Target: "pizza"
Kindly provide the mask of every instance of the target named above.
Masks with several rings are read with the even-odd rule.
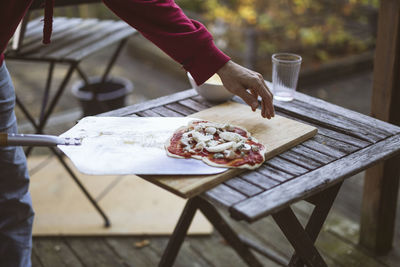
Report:
[[[252,169],[258,168],[265,160],[265,146],[257,141],[247,130],[241,127],[228,124],[224,124],[201,120],[188,122],[188,126],[179,127],[165,143],[165,148],[168,156],[179,158],[193,158],[203,160],[206,164],[217,167],[239,168]]]

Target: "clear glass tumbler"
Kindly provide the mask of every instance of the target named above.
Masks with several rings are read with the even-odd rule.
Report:
[[[281,101],[289,101],[293,100],[298,80],[302,58],[298,55],[289,53],[277,53],[272,55],[272,61],[273,69],[272,78],[273,86],[272,90],[274,95],[274,99]]]

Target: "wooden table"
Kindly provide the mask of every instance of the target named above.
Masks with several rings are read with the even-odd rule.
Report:
[[[255,171],[249,171],[226,181],[212,189],[188,200],[173,234],[161,260],[160,266],[171,266],[174,261],[195,213],[199,209],[243,259],[251,266],[261,266],[249,248],[255,249],[281,264],[287,264],[281,259],[236,234],[229,226],[215,206],[221,207],[227,210],[233,219],[246,221],[251,223],[271,214],[295,250],[290,266],[327,266],[314,245],[314,244],[341,185],[343,180],[381,161],[391,158],[398,161],[400,150],[400,127],[395,126],[297,92],[295,101],[287,103],[275,102],[277,114],[318,127],[318,133],[315,137],[269,160]],[[192,89],[103,114],[103,116],[186,116],[214,105],[200,97]],[[304,229],[290,207],[291,204],[301,200],[305,200],[316,205]],[[239,97],[233,100],[240,102]]]

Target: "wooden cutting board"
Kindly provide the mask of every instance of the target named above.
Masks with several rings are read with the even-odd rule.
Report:
[[[246,128],[253,136],[266,146],[266,160],[271,158],[293,147],[314,136],[317,132],[317,128],[280,116],[276,115],[273,119],[269,120],[261,117],[260,112],[252,112],[249,106],[233,102],[227,102],[191,115],[191,117],[222,123],[229,123]],[[145,179],[175,194],[184,198],[190,198],[207,190],[221,183],[226,180],[236,176],[246,170],[240,169],[230,169],[227,171],[216,175],[196,176],[140,176]]]

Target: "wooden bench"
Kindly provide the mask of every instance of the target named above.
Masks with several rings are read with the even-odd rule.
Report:
[[[288,264],[279,257],[267,251],[256,244],[237,235],[223,218],[216,207],[221,207],[228,212],[234,220],[241,220],[252,223],[268,215],[272,216],[295,250],[290,266],[327,266],[314,245],[314,244],[343,180],[379,162],[400,154],[400,127],[395,126],[297,92],[295,101],[288,103],[275,102],[277,114],[318,127],[318,133],[315,137],[269,160],[257,170],[249,171],[226,181],[212,189],[189,199],[162,258],[159,266],[172,266],[196,210],[200,210],[249,266],[261,266],[249,248],[254,249],[282,265]],[[215,105],[198,96],[192,89],[103,114],[103,116],[186,116]],[[305,200],[315,205],[314,209],[304,230],[289,205],[301,200]],[[168,190],[165,184],[153,178],[152,183],[157,184]],[[234,98],[235,101],[241,102],[240,98]]]

